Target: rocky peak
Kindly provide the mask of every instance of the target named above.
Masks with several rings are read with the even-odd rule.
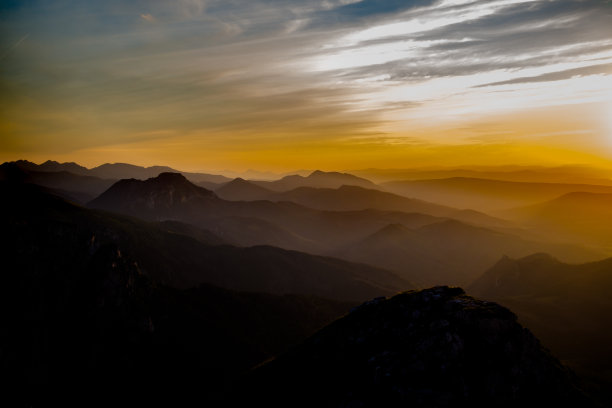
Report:
[[[426,290],[405,292],[388,299],[377,298],[354,309],[351,313],[320,331],[301,346],[254,371],[247,386],[249,393],[266,405],[278,406],[284,404],[303,406],[356,406],[363,407],[386,406],[465,406],[469,404],[479,406],[518,406],[522,404],[570,404],[585,406],[590,405],[573,381],[571,373],[543,347],[530,332],[519,325],[514,314],[501,306],[467,296],[460,287],[436,287]]]
[[[126,213],[144,218],[163,219],[174,219],[184,211],[190,210],[192,207],[215,199],[216,195],[211,191],[190,183],[181,173],[163,172],[156,177],[145,180],[129,179],[124,179],[117,182],[96,199],[89,203],[91,207]]]

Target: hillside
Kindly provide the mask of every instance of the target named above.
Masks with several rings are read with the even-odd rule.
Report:
[[[417,292],[406,292],[387,299],[376,299],[365,304],[318,332],[304,343],[255,370],[234,394],[264,406],[273,406],[388,407],[411,406],[417,407],[494,406],[511,407],[522,406],[593,406],[592,402],[580,391],[570,373],[539,342],[533,335],[518,324],[514,314],[501,306],[467,296],[460,288],[438,287]]]
[[[102,213],[76,217],[59,203],[46,201],[48,212],[27,221],[19,217],[9,221],[2,219],[2,235],[3,283],[0,288],[0,317],[4,323],[0,343],[4,398],[23,406],[75,405],[106,406],[117,404],[189,404],[196,400],[203,404],[218,404],[228,386],[251,367],[297,344],[319,328],[347,312],[355,304],[302,295],[277,295],[236,292],[208,285],[179,289],[165,285],[153,277],[144,258],[132,252],[122,239],[107,240],[96,234],[100,241],[97,245],[79,245],[80,235],[70,223],[105,217]],[[120,232],[125,220],[113,218],[100,221],[100,228],[112,234]],[[142,232],[150,233],[155,229],[147,228],[143,231],[131,229],[137,240],[147,241]],[[168,262],[159,266],[171,271],[178,265]],[[164,262],[168,260],[154,256],[154,262]],[[158,250],[162,248],[150,248],[143,241],[144,249]],[[57,226],[50,222],[50,216],[57,220]]]
[[[56,197],[46,194],[33,186],[3,184],[2,187],[12,199],[3,202],[3,233],[6,240],[13,235],[11,250],[25,257],[32,256],[42,265],[59,263],[67,268],[73,268],[73,264],[86,263],[92,252],[106,245],[116,245],[120,251],[128,251],[144,273],[159,282],[177,288],[187,288],[207,283],[235,290],[266,292],[280,294],[295,293],[325,296],[335,299],[360,300],[379,295],[393,293],[410,284],[385,270],[326,257],[317,256],[265,246],[242,248],[225,245],[211,245],[191,236],[181,235],[175,226],[164,223],[148,223],[136,219],[74,206]],[[39,254],[35,248],[43,248]]]

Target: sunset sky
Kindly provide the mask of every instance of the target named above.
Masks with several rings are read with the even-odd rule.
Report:
[[[397,0],[135,0],[74,0],[40,1],[0,1],[0,161],[16,159],[74,161],[91,167],[106,162],[129,162],[142,165],[162,164],[185,170],[255,169],[278,171],[306,168],[330,170],[476,164],[558,164],[581,163],[612,167],[612,0],[504,0],[478,1],[456,0],[421,1]]]

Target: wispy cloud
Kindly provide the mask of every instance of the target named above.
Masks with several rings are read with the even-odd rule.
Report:
[[[323,139],[342,141],[374,134],[393,141],[402,136],[383,134],[391,129],[413,127],[420,119],[441,121],[480,111],[515,109],[538,92],[532,88],[548,82],[572,80],[577,76],[608,75],[612,64],[612,5],[600,0],[494,0],[485,2],[462,0],[328,0],[318,1],[288,0],[158,0],[127,2],[116,0],[82,2],[74,0],[54,3],[35,1],[4,8],[0,44],[3,50],[0,72],[0,119],[12,125],[2,132],[0,146],[33,146],[74,146],[80,148],[131,142],[156,133],[172,139],[195,134],[204,140],[231,145],[259,137],[300,140]],[[492,92],[501,86],[528,84],[533,87],[510,89],[512,105],[500,103],[481,105],[497,96]],[[609,90],[588,88],[590,101],[611,97]],[[547,102],[544,94],[537,103],[558,103],[552,94]],[[577,92],[575,102],[585,99],[584,92]],[[571,94],[563,102],[572,103]]]

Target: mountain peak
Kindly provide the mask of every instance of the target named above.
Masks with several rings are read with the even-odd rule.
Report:
[[[164,172],[147,180],[129,179],[122,179],[114,184],[97,198],[89,203],[91,207],[124,213],[148,219],[164,220],[169,219],[180,219],[182,212],[197,211],[198,205],[205,205],[218,197],[211,191],[193,184],[185,178],[182,174],[173,172]]]
[[[557,405],[588,403],[575,385],[571,376],[558,360],[549,354],[532,334],[518,323],[515,315],[504,307],[468,296],[461,288],[443,286],[419,291],[404,292],[391,298],[377,298],[356,308],[349,314],[324,328],[299,347],[253,371],[247,394],[267,406],[280,406],[290,401],[298,406],[334,406],[417,406],[512,406],[540,404]]]

